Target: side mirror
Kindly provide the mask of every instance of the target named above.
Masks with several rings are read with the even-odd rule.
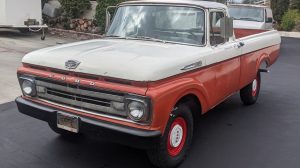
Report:
[[[105,28],[105,32],[107,32],[107,31],[110,26],[112,17],[111,19],[111,15],[109,10],[113,8],[116,8],[116,6],[110,6],[106,8],[106,21],[105,26],[106,24]]]
[[[273,18],[267,18],[265,22],[268,23],[273,23]]]
[[[227,16],[225,16],[225,17],[221,19],[221,35],[224,39],[228,39],[233,36],[233,18],[231,18]]]

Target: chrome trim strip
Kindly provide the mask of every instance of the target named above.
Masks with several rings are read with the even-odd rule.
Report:
[[[23,76],[19,77],[19,79],[26,80],[30,81],[30,82],[34,83],[36,81],[34,79],[26,76]]]
[[[186,66],[181,69],[183,71],[197,68],[201,67],[203,65],[202,61],[199,61],[197,62]]]

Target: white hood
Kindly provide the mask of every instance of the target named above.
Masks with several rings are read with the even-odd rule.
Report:
[[[28,54],[23,58],[22,62],[25,63],[59,69],[64,70],[68,70],[65,66],[65,62],[69,60],[76,60],[81,62],[75,71],[84,73],[123,79],[135,81],[154,81],[166,78],[177,74],[184,73],[181,69],[185,66],[192,64],[198,61],[204,62],[200,53],[206,52],[207,48],[174,44],[167,44],[155,42],[135,40],[100,39],[98,40],[93,40],[68,44],[42,49]]]
[[[238,20],[234,20],[234,28],[247,29],[265,29],[265,24],[264,22],[248,21]]]

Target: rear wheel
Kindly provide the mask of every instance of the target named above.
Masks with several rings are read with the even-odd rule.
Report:
[[[148,151],[148,156],[151,162],[156,166],[165,168],[169,167],[173,167],[177,166],[184,160],[191,145],[193,133],[193,118],[192,113],[188,106],[181,104],[173,111],[169,120],[163,136],[160,138],[160,142],[153,148]]]
[[[261,83],[261,77],[260,73],[258,73],[256,78],[250,84],[245,87],[240,91],[240,95],[242,102],[246,105],[252,105],[256,103],[259,96]]]

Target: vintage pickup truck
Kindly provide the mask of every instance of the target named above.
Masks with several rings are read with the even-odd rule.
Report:
[[[175,167],[183,161],[191,145],[195,123],[200,116],[216,106],[235,93],[240,92],[241,101],[246,105],[252,105],[258,100],[261,84],[261,72],[267,72],[269,67],[275,62],[279,55],[281,39],[277,31],[273,30],[261,30],[233,29],[233,22],[229,15],[227,6],[219,3],[190,0],[141,0],[124,2],[117,6],[114,17],[111,22],[109,8],[107,12],[107,32],[105,38],[62,45],[43,49],[27,54],[22,61],[23,65],[19,68],[17,74],[24,95],[15,99],[20,112],[30,116],[47,122],[54,131],[64,136],[74,137],[85,134],[104,138],[108,140],[146,149],[151,162],[158,167]]]

